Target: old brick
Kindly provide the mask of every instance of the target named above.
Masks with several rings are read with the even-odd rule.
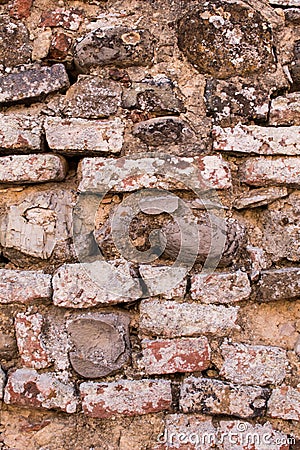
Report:
[[[126,157],[121,160],[102,158],[85,158],[80,162],[79,172],[81,181],[78,188],[80,192],[107,192],[110,188],[115,191],[128,192],[143,188],[154,188],[169,189],[175,179],[176,183],[175,187],[185,189],[190,185],[194,189],[198,189],[203,190],[212,188],[217,189],[226,189],[231,187],[231,173],[228,165],[221,157],[214,155],[196,158],[188,158],[172,157],[172,159],[157,157],[148,157],[134,158]],[[165,176],[161,179],[161,174]]]
[[[228,307],[212,305],[204,305],[193,303],[179,303],[175,301],[143,300],[140,309],[141,316],[140,321],[140,329],[143,334],[161,336],[168,337],[166,338],[185,336],[199,336],[209,334],[213,334],[217,336],[222,336],[227,334],[232,330],[238,329],[237,321],[238,307]]]
[[[15,322],[15,327],[17,343],[22,363],[26,367],[37,369],[45,368],[52,364],[49,358],[48,354],[42,341],[42,329],[44,321],[42,315],[38,313],[30,314],[19,313],[16,317]]]
[[[53,277],[53,301],[56,306],[75,308],[86,308],[103,304],[113,304],[122,303],[138,299],[142,296],[142,291],[137,280],[131,277],[129,264],[125,262],[116,260],[110,264],[104,261],[98,261],[88,264],[66,264],[60,267]]]
[[[5,373],[2,369],[0,365],[0,400],[4,399],[3,398],[5,382],[6,382],[6,377]]]
[[[299,57],[297,60],[292,62],[291,66],[289,68],[290,73],[292,81],[292,84],[291,89],[294,91],[299,91],[300,89],[300,64]]]
[[[284,96],[277,97],[272,100],[270,111],[270,116],[269,120],[271,125],[300,125],[300,93],[293,93],[287,94]],[[283,130],[280,128],[281,132]]]
[[[72,345],[72,351],[69,352],[69,356],[72,367],[78,374],[86,378],[97,378],[106,376],[115,372],[120,369],[127,362],[130,355],[129,333],[128,328],[130,319],[127,315],[113,314],[101,314],[97,314],[81,316],[75,320],[70,320],[67,326]]]
[[[85,414],[91,417],[104,418],[108,418],[118,414],[128,416],[140,415],[145,414],[162,411],[169,409],[172,401],[171,386],[170,382],[166,380],[152,380],[120,380],[116,382],[108,383],[98,383],[88,382],[80,384],[80,390],[83,410]]]
[[[266,155],[288,155],[292,156],[296,155],[300,155],[300,146],[299,142],[300,132],[300,127],[279,128],[273,127],[262,127],[254,125],[250,125],[248,126],[240,124],[233,128],[228,128],[214,127],[213,133],[214,139],[214,149],[217,151]]]
[[[122,149],[124,126],[119,118],[111,121],[93,121],[77,118],[63,119],[56,117],[46,118],[45,126],[46,138],[50,148],[59,152],[68,154],[77,153],[119,153]]]
[[[22,22],[15,21],[6,16],[2,15],[0,19],[0,39],[1,43],[0,50],[0,63],[6,67],[12,67],[30,63],[31,53],[31,48],[28,30]],[[0,98],[1,96],[1,89],[0,91]],[[15,50],[12,52],[12,48]]]
[[[81,10],[74,8],[69,9],[59,8],[55,9],[57,10],[48,11],[44,11],[41,17],[40,22],[40,26],[47,27],[62,27],[69,30],[73,31],[77,31],[83,19],[83,13]]]
[[[287,299],[295,299],[300,297],[300,268],[283,268],[285,269],[269,270],[262,271],[257,287],[257,293],[256,291],[257,300],[262,301],[271,301]]]
[[[268,415],[275,418],[279,418],[287,420],[293,420],[300,421],[300,387],[294,388],[290,386],[280,386],[272,391],[272,394],[268,403]]]
[[[66,90],[69,86],[69,80],[65,68],[62,64],[56,64],[50,67],[31,68],[23,71],[15,72],[5,75],[0,76],[0,103],[5,104],[14,102],[29,101],[35,101],[39,99],[43,96],[52,93]]]
[[[8,404],[27,407],[51,409],[55,409],[69,413],[76,413],[77,401],[74,386],[70,384],[61,383],[54,373],[45,373],[39,374],[36,370],[25,368],[15,370],[9,374],[4,396],[4,402]]]
[[[187,280],[184,278],[186,274],[186,269],[181,270],[177,268],[173,270],[170,266],[162,266],[140,265],[139,268],[139,272],[148,290],[149,296],[154,296],[159,295],[166,299],[181,298],[185,297],[187,286]],[[180,282],[178,278],[183,278]]]
[[[51,288],[51,276],[42,272],[0,269],[0,303],[22,303],[27,304],[38,300],[42,300],[51,298],[52,289]]]
[[[221,348],[224,362],[220,372],[220,375],[233,382],[247,385],[254,384],[261,386],[272,384],[276,385],[282,383],[287,374],[288,363],[286,351],[280,348],[276,347],[257,345],[237,344],[239,343],[232,344],[224,343]]]
[[[101,66],[112,65],[121,67],[125,67],[139,65],[147,65],[151,63],[153,55],[153,38],[148,30],[134,29],[118,26],[113,28],[100,28],[88,34],[75,45],[75,64],[84,70],[88,70],[92,66]]]
[[[189,61],[202,73],[209,74],[216,78],[223,79],[236,75],[248,75],[255,72],[268,71],[274,63],[272,52],[272,41],[270,25],[266,21],[259,11],[253,9],[243,2],[225,3],[220,0],[216,1],[211,0],[193,9],[180,19],[178,30],[178,45]]]
[[[192,275],[191,282],[191,295],[192,299],[200,300],[203,303],[228,303],[237,302],[248,299],[251,293],[251,286],[247,274],[240,271],[233,273],[214,273],[210,276],[199,274]]]
[[[253,158],[246,161],[241,168],[241,181],[242,181],[250,185],[257,186],[280,185],[300,186],[300,158],[286,157],[279,157],[281,158],[273,159]]]
[[[51,154],[33,154],[29,155],[17,155],[0,157],[0,183],[41,183],[51,181],[60,181],[65,178],[67,167],[66,161],[62,157]]]
[[[230,384],[216,379],[202,378],[197,378],[192,376],[185,379],[181,387],[180,402],[180,407],[184,413],[199,412],[205,414],[219,414],[232,415],[244,418],[249,418],[264,415],[267,405],[267,400],[270,394],[269,390],[265,388],[253,386],[242,386]]]
[[[269,1],[272,5],[281,6],[291,7],[294,6],[299,6],[299,0],[269,0]]]
[[[30,10],[33,2],[33,0],[14,0],[11,7],[9,11],[10,16],[15,18],[18,19],[24,19],[28,18],[30,14]]]
[[[196,139],[193,132],[186,122],[177,117],[165,117],[163,118],[155,118],[137,123],[133,129],[133,135],[138,137],[145,143],[150,146],[156,146],[168,145],[173,143],[180,144],[191,142]]]
[[[30,116],[23,114],[18,114],[8,115],[0,114],[0,153],[4,153],[4,151],[23,152],[38,151],[42,150],[42,134],[41,119],[40,117]]]
[[[51,29],[46,29],[46,30],[39,32],[38,36],[35,39],[33,43],[32,58],[33,61],[37,61],[46,58],[49,52],[50,46],[51,45],[52,31]]]
[[[115,114],[121,102],[121,97],[122,89],[119,83],[109,80],[104,80],[99,77],[93,76],[86,76],[80,75],[76,83],[72,85],[67,92],[63,102],[63,114],[72,117],[78,117],[90,119],[105,117]]]
[[[289,8],[285,10],[284,9],[285,17],[285,21],[294,25],[299,25],[300,23],[300,12],[299,8]]]
[[[203,337],[197,338],[184,338],[168,340],[142,340],[143,357],[140,363],[142,367],[144,367],[147,374],[163,374],[181,372],[185,372],[202,371],[208,368],[210,364],[210,347],[207,338]]]
[[[233,206],[235,209],[254,208],[269,204],[276,200],[280,198],[286,197],[288,194],[288,190],[284,187],[270,187],[268,188],[254,189],[242,195],[235,199]]]
[[[49,58],[55,60],[62,61],[66,59],[68,55],[68,52],[72,44],[72,38],[66,34],[64,33],[56,33],[51,42],[49,54]]]

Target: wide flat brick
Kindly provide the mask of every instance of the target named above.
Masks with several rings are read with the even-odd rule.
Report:
[[[180,402],[180,407],[184,413],[198,412],[211,415],[218,414],[232,415],[244,418],[250,418],[264,415],[267,407],[267,400],[270,394],[269,390],[265,388],[254,386],[242,386],[230,384],[216,379],[204,378],[197,378],[192,376],[185,379],[181,387]]]
[[[151,374],[164,374],[169,373],[201,371],[207,369],[210,364],[210,347],[207,338],[203,337],[197,338],[184,338],[168,340],[142,340],[143,357],[140,363],[145,369],[146,373]]]
[[[199,300],[203,303],[229,303],[242,301],[248,299],[251,293],[251,288],[249,279],[246,273],[239,270],[234,273],[214,273],[208,277],[202,274],[194,274],[191,278],[191,295],[192,299]]]
[[[263,127],[252,125],[248,126],[239,124],[233,128],[228,128],[214,127],[213,133],[214,139],[214,149],[217,151],[221,151],[248,154],[271,155],[288,155],[292,156],[296,155],[300,155],[300,127],[295,126],[287,128]]]
[[[197,189],[203,190],[210,189],[226,189],[231,187],[231,174],[228,164],[219,156],[214,155],[194,158],[182,157],[163,158],[155,157],[143,157],[139,158],[133,157],[125,157],[119,160],[103,158],[84,158],[81,162],[79,168],[79,173],[81,181],[79,187],[79,192],[105,192],[112,188],[115,191],[132,191],[144,188],[157,188],[168,189],[173,182],[174,188],[187,189],[187,186]],[[165,177],[162,180],[161,174]]]
[[[63,64],[56,64],[50,67],[45,67],[33,68],[18,72],[0,76],[0,103],[4,104],[28,100],[29,101],[37,100],[43,96],[51,93],[63,91],[69,87],[69,80],[65,68]]]
[[[204,305],[193,303],[179,303],[175,301],[143,300],[140,307],[141,318],[140,319],[140,329],[143,334],[161,336],[168,338],[186,336],[199,336],[209,334],[217,336],[222,336],[227,335],[230,331],[239,329],[237,322],[239,307],[228,307],[213,305]]]
[[[65,178],[67,169],[67,162],[60,156],[49,154],[32,154],[28,155],[16,155],[0,157],[0,183],[41,183],[51,181],[60,181]]]
[[[60,267],[53,276],[53,302],[57,306],[72,308],[86,308],[104,304],[114,304],[128,302],[142,297],[142,291],[136,279],[131,277],[129,266],[124,263],[118,264],[118,260],[115,265],[100,261],[90,264],[66,264]]]
[[[167,410],[170,408],[172,400],[171,387],[170,381],[164,380],[153,380],[146,379],[142,380],[120,380],[116,382],[108,383],[98,383],[88,382],[80,384],[80,392],[82,400],[82,405],[84,413],[90,417],[103,418],[108,418],[115,415],[130,416],[147,414]]]
[[[119,118],[111,121],[86,120],[78,118],[62,119],[58,117],[51,117],[46,119],[45,125],[46,139],[50,148],[63,153],[84,153],[88,152],[95,153],[119,153],[122,149],[124,126]]]
[[[300,158],[294,157],[282,157],[274,159],[252,158],[248,160],[243,164],[242,163],[240,180],[250,185],[255,186],[282,185],[300,186]]]
[[[17,152],[38,151],[42,150],[42,135],[41,118],[30,116],[23,114],[18,115],[14,114],[9,116],[1,114],[0,117],[0,154],[4,152],[1,150]]]
[[[285,269],[269,270],[262,271],[257,287],[257,293],[256,291],[257,300],[262,301],[271,301],[287,299],[295,299],[300,297],[300,268],[283,268]]]
[[[37,300],[50,299],[52,291],[51,284],[51,276],[42,272],[0,269],[0,303],[19,303],[28,304]]]
[[[270,111],[269,123],[272,125],[300,125],[300,94],[296,92],[294,93],[289,93],[284,96],[280,96],[273,99],[271,104]],[[280,128],[278,129],[281,131],[284,129]],[[290,131],[290,128],[286,129]]]
[[[36,370],[24,368],[22,369],[17,369],[9,374],[4,396],[4,403],[13,405],[36,408],[55,409],[70,413],[76,413],[77,401],[74,386],[72,383],[67,384],[60,382],[58,378],[52,373],[45,373],[39,374]]]
[[[286,351],[280,348],[276,347],[257,345],[250,345],[237,343],[233,344],[224,343],[221,348],[224,362],[220,372],[220,375],[233,382],[247,385],[256,384],[260,386],[264,386],[270,384],[278,384],[282,383],[286,376],[287,372],[289,366]]]
[[[270,398],[268,404],[268,415],[274,418],[280,418],[286,420],[293,420],[300,421],[300,388],[294,388],[290,386],[282,386],[273,390]]]
[[[288,190],[284,187],[280,187],[272,186],[268,188],[253,189],[248,192],[244,193],[236,199],[235,198],[233,206],[235,209],[254,208],[269,204],[278,199],[288,196]]]
[[[38,369],[45,368],[51,365],[51,361],[42,341],[42,328],[44,323],[42,315],[38,313],[30,314],[18,313],[15,319],[15,329],[18,348],[22,363],[26,367]]]

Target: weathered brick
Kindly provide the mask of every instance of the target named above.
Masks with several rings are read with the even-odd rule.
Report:
[[[300,10],[297,8],[289,8],[285,10],[284,9],[285,17],[285,21],[294,25],[299,25],[300,23]]]
[[[14,0],[9,11],[10,16],[15,18],[18,19],[25,19],[29,17],[30,13],[30,9],[32,5],[33,1],[34,0]]]
[[[81,10],[74,8],[67,9],[61,8],[57,8],[56,10],[48,11],[44,11],[41,17],[40,22],[40,26],[45,27],[62,27],[69,30],[76,31],[79,27],[83,19],[83,13]]]
[[[0,20],[0,39],[1,43],[0,50],[0,63],[6,67],[14,67],[22,64],[26,64],[30,63],[31,53],[31,47],[29,37],[29,33],[25,25],[20,21],[16,21],[5,15],[1,15]],[[0,91],[0,97],[1,95],[1,89]]]
[[[246,273],[239,270],[239,271],[232,273],[214,273],[208,276],[204,274],[194,274],[191,278],[191,298],[199,300],[203,303],[228,303],[237,302],[248,299],[251,293],[251,288],[249,279]]]
[[[42,341],[42,329],[44,322],[43,317],[40,313],[30,314],[19,313],[15,319],[15,328],[17,343],[22,363],[26,367],[37,369],[45,368],[51,365],[51,361]]]
[[[241,386],[228,383],[216,379],[204,378],[197,378],[192,376],[185,379],[181,387],[180,402],[180,407],[184,413],[198,412],[211,415],[218,414],[232,415],[244,418],[250,418],[264,415],[267,407],[267,400],[270,394],[269,390],[265,388],[254,386]]]
[[[226,189],[231,187],[231,174],[228,164],[219,156],[212,155],[197,158],[188,158],[172,157],[172,159],[147,157],[135,158],[126,157],[121,160],[102,158],[85,158],[80,162],[79,172],[81,180],[79,187],[79,192],[106,192],[110,189],[117,191],[132,191],[143,188],[154,188],[169,189],[175,179],[175,187],[186,189],[189,184],[192,188],[203,190],[212,188],[215,189]],[[165,176],[161,181],[161,175]]]
[[[184,277],[186,274],[186,270],[180,270],[180,268],[177,268],[172,271],[170,266],[162,266],[140,265],[139,268],[139,272],[148,290],[149,296],[155,296],[159,295],[165,299],[182,298],[186,295],[187,281]],[[177,280],[181,278],[183,278],[179,283]]]
[[[285,6],[289,7],[290,6],[298,6],[299,8],[299,0],[269,0],[270,4],[278,6]]]
[[[295,299],[300,297],[300,268],[283,268],[285,269],[269,270],[261,271],[261,275],[258,283],[256,295],[257,295],[257,300],[262,301],[271,301],[287,299]]]
[[[171,387],[170,381],[164,380],[153,380],[146,379],[142,380],[120,380],[116,382],[108,383],[98,383],[88,382],[80,384],[80,392],[82,400],[82,405],[84,413],[90,417],[103,418],[108,418],[117,414],[128,416],[140,415],[167,410],[170,408],[172,400]]]
[[[283,96],[279,96],[272,100],[270,111],[269,123],[272,125],[300,125],[300,94],[296,92],[294,93],[290,93]],[[282,133],[283,129],[278,128]],[[286,129],[291,131],[291,128]]]
[[[28,116],[24,114],[5,115],[1,113],[0,118],[0,153],[11,150],[15,152],[39,151],[42,150],[42,134],[41,119],[40,117]]]
[[[237,343],[233,344],[224,343],[221,348],[224,362],[220,372],[220,375],[233,382],[247,385],[254,384],[261,386],[272,384],[276,385],[282,383],[286,376],[287,372],[289,366],[286,351],[280,348],[276,347],[257,345],[250,345]]]
[[[288,190],[284,187],[278,187],[274,186],[274,187],[254,189],[242,195],[235,199],[233,206],[234,208],[239,209],[250,208],[254,208],[269,204],[276,200],[280,198],[286,197],[288,194]]]
[[[42,272],[0,269],[0,303],[21,303],[28,304],[37,300],[41,300],[50,299],[52,291],[51,286],[51,276]]]
[[[282,157],[274,159],[251,158],[244,163],[241,168],[241,175],[240,180],[250,185],[256,186],[283,185],[300,186],[300,158],[286,157]]]
[[[293,420],[300,421],[300,387],[294,388],[290,386],[281,386],[272,390],[272,394],[269,400],[268,405],[268,415],[275,418],[279,418],[287,420]]]
[[[6,382],[6,377],[5,373],[2,369],[0,365],[0,400],[4,399],[3,398],[5,382]]]
[[[131,277],[129,265],[123,262],[117,260],[110,264],[101,260],[90,264],[66,264],[60,267],[53,276],[53,302],[57,306],[72,308],[86,308],[103,304],[114,304],[128,302],[142,297],[142,290],[137,280]]]
[[[25,368],[15,370],[9,374],[4,396],[4,402],[8,404],[27,407],[51,409],[55,409],[70,413],[75,413],[77,406],[77,400],[74,387],[71,383],[67,384],[61,382],[54,373],[43,373],[39,374],[36,370]]]
[[[247,126],[239,124],[233,128],[228,128],[214,127],[213,131],[214,141],[214,149],[217,151],[221,151],[248,154],[273,155],[288,155],[292,156],[296,155],[300,155],[300,145],[299,141],[300,133],[300,127],[288,127],[290,128],[263,127],[252,125]]]
[[[151,63],[153,55],[153,39],[149,31],[140,29],[132,29],[125,27],[118,26],[113,28],[100,28],[86,35],[83,39],[79,40],[75,46],[75,64],[85,71],[92,66],[104,66],[113,64],[114,66],[125,67],[139,65],[147,65]]]
[[[56,64],[50,67],[45,67],[33,68],[0,76],[0,103],[3,104],[25,101],[32,101],[40,99],[43,96],[55,92],[63,91],[69,87],[69,80],[64,65],[60,64]]]
[[[60,32],[55,34],[51,42],[51,43],[49,51],[49,58],[58,61],[64,61],[67,57],[72,44],[72,38],[65,33]]]
[[[197,338],[184,338],[168,340],[142,340],[143,357],[140,362],[141,366],[145,368],[146,373],[151,374],[165,374],[169,373],[201,371],[207,369],[210,364],[210,347],[207,338],[203,337]]]
[[[137,137],[146,144],[150,146],[159,147],[164,145],[177,144],[186,144],[195,140],[195,134],[186,122],[177,117],[167,116],[169,117],[155,118],[137,123],[133,128],[133,135]]]
[[[210,334],[221,336],[228,334],[231,330],[235,330],[239,328],[237,324],[238,307],[228,307],[213,305],[204,305],[193,303],[179,303],[175,301],[142,300],[140,310],[141,315],[140,322],[140,329],[143,334],[168,337],[195,336]]]
[[[121,89],[120,84],[111,80],[104,80],[100,77],[79,75],[77,82],[70,87],[63,101],[63,114],[70,117],[76,117],[94,119],[109,116],[116,113],[121,101],[122,87]]]
[[[119,118],[111,121],[91,121],[78,118],[66,119],[56,118],[51,117],[46,119],[45,125],[46,137],[49,147],[53,150],[68,154],[71,153],[102,153],[119,153],[122,149],[124,126]]]
[[[51,181],[60,181],[64,179],[66,175],[67,166],[66,162],[62,157],[51,154],[32,154],[30,155],[17,155],[0,157],[0,183],[41,183]]]

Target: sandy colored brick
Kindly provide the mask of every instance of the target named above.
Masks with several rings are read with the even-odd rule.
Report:
[[[52,294],[51,281],[51,276],[42,272],[2,269],[0,269],[0,303],[19,303],[28,304],[35,301],[40,300],[50,299]]]

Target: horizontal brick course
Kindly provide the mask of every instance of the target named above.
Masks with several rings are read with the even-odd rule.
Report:
[[[16,270],[0,269],[0,303],[19,303],[28,304],[37,300],[46,299],[50,299],[52,293],[51,280],[51,276],[41,272]]]
[[[241,181],[242,181],[252,186],[285,185],[290,186],[300,186],[300,157],[281,157],[275,159],[253,158],[246,161],[241,167]]]

